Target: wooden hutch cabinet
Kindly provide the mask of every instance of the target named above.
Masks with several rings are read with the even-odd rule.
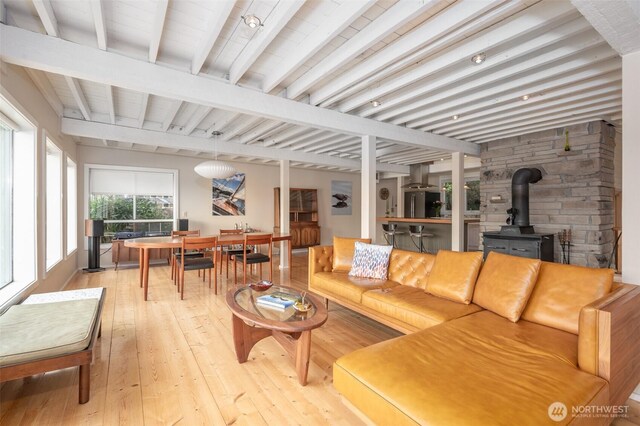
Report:
[[[318,224],[318,208],[317,189],[312,189],[290,188],[290,208],[289,212],[290,224],[290,233],[292,237],[292,248],[304,248],[320,244],[321,239],[320,228]],[[280,188],[274,188],[274,233],[280,233]]]

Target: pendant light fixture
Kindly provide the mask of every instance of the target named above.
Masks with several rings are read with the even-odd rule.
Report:
[[[217,159],[217,137],[223,133],[215,130],[212,134],[214,137],[214,158],[215,159],[203,162],[195,166],[194,171],[201,176],[210,179],[224,179],[233,176],[236,172],[235,168],[231,164]]]

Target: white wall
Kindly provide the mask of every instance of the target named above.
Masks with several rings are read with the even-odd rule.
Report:
[[[253,228],[271,232],[274,225],[274,188],[279,186],[279,167],[247,163],[233,163],[237,170],[246,174],[246,216],[212,216],[211,211],[211,182],[193,172],[194,166],[207,158],[199,158],[114,149],[79,145],[77,149],[78,157],[79,217],[82,222],[86,216],[84,209],[84,164],[97,164],[175,169],[179,170],[179,218],[189,218],[189,229],[200,229],[203,235],[218,233],[220,229],[232,229],[235,223],[247,223]],[[290,173],[290,187],[295,188],[318,188],[319,219],[323,244],[331,244],[333,235],[358,237],[360,232],[360,178],[358,174],[311,170],[292,168]],[[331,180],[347,180],[353,182],[353,214],[349,216],[331,216]],[[81,250],[78,255],[78,264],[85,265],[87,261],[86,251]],[[101,257],[101,266],[111,265],[111,252]],[[84,248],[84,233],[79,233],[79,247]]]
[[[45,273],[45,197],[44,156],[45,134],[67,155],[73,160],[76,161],[76,145],[67,135],[61,135],[58,116],[41,94],[25,71],[19,67],[2,63],[0,81],[2,88],[2,95],[23,115],[30,121],[37,126],[37,141],[36,150],[37,154],[36,169],[38,171],[36,179],[37,184],[36,193],[38,197],[36,202],[37,216],[36,243],[37,251],[36,284],[34,288],[34,292],[43,292],[60,290],[73,275],[77,268],[75,252],[67,256],[65,251],[63,260],[54,266],[50,271]],[[66,216],[63,216],[63,238],[66,238]],[[66,167],[64,167],[63,176],[66,181]],[[13,232],[21,232],[17,229]]]

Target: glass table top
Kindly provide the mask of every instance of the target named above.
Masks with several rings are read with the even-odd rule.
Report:
[[[260,304],[259,299],[262,296],[270,296],[278,300],[299,300],[302,296],[301,292],[291,288],[278,286],[274,286],[265,291],[258,291],[254,290],[249,287],[243,287],[236,290],[234,296],[234,301],[239,307],[253,315],[267,320],[283,322],[295,322],[308,320],[314,317],[317,312],[317,308],[311,298],[307,297],[304,300],[312,306],[307,312],[299,312],[291,305],[282,310],[278,308],[267,306]]]

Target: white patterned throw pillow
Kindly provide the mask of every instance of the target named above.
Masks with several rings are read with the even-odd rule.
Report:
[[[380,279],[387,279],[390,254],[392,250],[393,246],[385,246],[369,244],[360,242],[356,242],[352,266],[349,274],[350,276],[371,278]]]

